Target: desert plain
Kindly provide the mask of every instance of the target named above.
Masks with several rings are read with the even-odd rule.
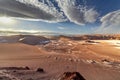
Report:
[[[1,36],[0,39],[0,80],[83,80],[81,79],[62,79],[61,76],[62,76],[64,72],[78,72],[83,76],[85,80],[120,80],[120,40],[118,39],[91,39],[82,39],[82,40],[66,37],[60,36],[56,38],[57,37],[50,37],[48,38],[40,36],[33,36],[27,35],[21,36],[23,35],[19,35],[15,36]]]

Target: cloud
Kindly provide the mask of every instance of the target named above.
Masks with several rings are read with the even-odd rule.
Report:
[[[118,11],[114,11],[109,13],[102,17],[100,21],[102,22],[101,26],[100,27],[97,31],[97,32],[106,33],[120,33],[120,10],[116,10]]]
[[[63,22],[68,21],[73,22],[80,25],[83,25],[87,23],[91,23],[95,22],[98,16],[98,12],[96,11],[92,8],[88,8],[88,6],[86,5],[76,5],[78,0],[0,0],[0,16],[6,16],[15,18],[20,19],[27,20],[38,21],[55,22]]]
[[[57,12],[54,8],[56,7],[50,7],[46,5],[46,6],[40,2],[37,1],[39,0],[0,0],[0,16],[8,16],[23,19],[21,18],[30,20],[34,19],[33,20],[37,19],[35,20],[40,20],[54,22],[59,22],[66,21],[66,20],[62,14],[61,12]]]
[[[92,8],[93,9],[89,9],[85,11],[84,15],[85,21],[91,23],[95,22],[98,16],[99,16],[98,12],[97,12]]]
[[[58,29],[63,30],[67,28],[64,27],[58,27]]]
[[[83,25],[87,23],[91,23],[95,22],[98,16],[99,15],[97,11],[96,11],[92,8],[89,9],[87,6],[88,5],[75,5],[77,4],[77,0],[57,0],[57,1],[59,5],[59,6],[70,21],[80,25]]]

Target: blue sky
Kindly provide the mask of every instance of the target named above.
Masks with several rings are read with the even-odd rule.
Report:
[[[30,31],[47,32],[63,33],[68,34],[87,34],[108,33],[119,33],[120,31],[120,0],[66,0],[66,2],[62,2],[65,0],[39,0],[40,2],[37,0],[34,1],[36,2],[32,2],[32,0],[25,0],[25,2],[21,0],[15,1],[17,0],[1,0],[0,3],[0,17],[13,18],[11,19],[15,22],[14,23],[4,24],[1,22],[0,23],[0,30],[4,30],[23,31],[32,32]],[[23,8],[17,6],[18,4],[19,2],[19,6],[23,6]],[[43,5],[40,4],[42,3]],[[27,1],[27,5],[26,3]],[[32,8],[31,6],[32,4]]]

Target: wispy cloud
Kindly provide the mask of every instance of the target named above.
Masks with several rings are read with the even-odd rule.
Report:
[[[77,0],[57,0],[57,1],[59,5],[59,6],[70,21],[80,25],[83,25],[87,23],[91,23],[95,22],[98,16],[99,15],[97,11],[96,11],[92,8],[88,8],[88,6],[86,5],[75,5],[77,4]]]
[[[45,3],[39,2],[37,1],[39,0],[0,0],[0,16],[7,16],[14,17],[19,19],[32,20],[39,20],[46,21],[55,22],[59,22],[66,21],[66,20],[62,14],[62,13],[57,11],[54,6],[50,6],[49,4],[49,6],[44,4]]]
[[[29,20],[38,21],[55,22],[59,22],[70,21],[80,25],[83,25],[87,23],[91,23],[95,22],[98,16],[98,12],[92,8],[90,8],[86,5],[76,5],[77,1],[76,3],[77,0],[0,0],[0,16],[8,16],[13,17],[19,19]]]
[[[109,13],[102,17],[100,21],[102,22],[101,26],[100,27],[97,31],[97,32],[102,33],[120,33],[120,10],[116,10],[118,11],[114,11]]]

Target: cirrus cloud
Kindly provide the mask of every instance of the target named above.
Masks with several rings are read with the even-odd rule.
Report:
[[[77,1],[78,0],[0,0],[0,16],[6,16],[15,18],[19,19],[28,20],[39,21],[39,20],[50,22],[61,22],[68,21],[73,22],[80,25],[83,25],[87,23],[94,23],[97,19],[98,15],[99,15],[97,11],[92,8],[88,8],[88,6],[86,5],[76,5]]]
[[[84,5],[75,5],[77,4],[77,0],[57,0],[57,1],[59,5],[59,6],[70,21],[80,25],[83,25],[87,23],[92,23],[96,21],[98,16],[99,15],[97,11],[96,11],[92,8],[88,9],[90,8],[87,8],[87,5],[82,6]]]
[[[31,20],[35,21],[33,20],[40,20],[54,22],[61,22],[66,21],[66,20],[60,11],[59,14],[56,10],[51,7],[47,6],[46,7],[42,4],[40,5],[40,2],[37,1],[39,0],[0,0],[0,16],[5,16],[17,18],[20,19]],[[38,4],[35,6],[36,3],[39,3],[39,4]],[[39,5],[38,7],[36,6]],[[44,7],[45,9],[42,8]]]
[[[100,27],[97,31],[97,32],[102,33],[120,33],[120,10],[116,10],[118,11],[114,11],[107,14],[100,19],[100,20],[102,23]]]

